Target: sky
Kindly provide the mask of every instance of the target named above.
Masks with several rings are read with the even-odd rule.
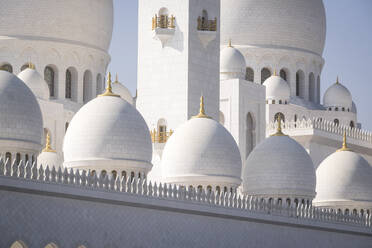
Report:
[[[362,123],[362,128],[372,130],[372,101],[369,101],[372,97],[372,0],[324,0],[327,20],[327,34],[326,43],[323,55],[325,62],[321,78],[321,95],[323,95],[326,89],[335,82],[338,74],[340,79],[340,83],[344,84],[350,91],[356,104],[358,112],[358,122]],[[114,0],[114,27],[113,36],[110,49],[111,61],[109,69],[113,74],[118,73],[120,81],[135,95],[137,76],[137,52],[138,48],[137,44],[138,32],[137,26],[138,14],[138,0]]]

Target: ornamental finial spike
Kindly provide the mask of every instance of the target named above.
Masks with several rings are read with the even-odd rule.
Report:
[[[274,74],[272,75],[277,76],[277,71],[278,70],[274,69]]]
[[[28,64],[28,68],[31,69],[33,69],[34,71],[35,67],[32,63],[31,61],[31,59]]]
[[[118,95],[113,93],[112,90],[112,83],[111,74],[109,71],[108,75],[107,86],[106,90],[103,94],[99,95],[100,97],[102,96],[106,96],[121,97]]]
[[[230,39],[229,38],[228,47],[232,47],[232,40]]]
[[[343,141],[342,148],[336,151],[350,151],[352,150],[348,148],[347,143],[347,138],[346,131],[344,131],[343,136]]]
[[[118,78],[118,73],[116,73],[116,74],[115,82],[113,83],[119,83]]]
[[[207,116],[205,112],[204,99],[203,95],[202,97],[201,95],[200,102],[200,106],[199,113],[198,115],[191,117],[194,118],[207,118],[211,119],[211,117]]]
[[[45,148],[41,151],[44,152],[53,152],[55,153],[56,151],[52,149],[50,140],[50,136],[49,132],[47,132],[46,139],[46,143]]]
[[[270,136],[285,136],[285,135],[282,131],[282,125],[281,127],[282,118],[280,114],[279,114],[277,118],[276,117],[277,123],[277,132],[274,134]]]

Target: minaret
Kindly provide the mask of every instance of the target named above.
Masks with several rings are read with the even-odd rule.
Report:
[[[201,95],[205,96],[205,109],[212,118],[218,121],[219,111],[219,78],[220,30],[219,26],[220,12],[220,0],[139,0],[139,32],[138,59],[138,93],[136,105],[146,121],[151,130],[155,129],[161,132],[165,126],[167,131],[174,129],[191,118],[198,108],[195,104]],[[163,126],[160,131],[159,125]]]

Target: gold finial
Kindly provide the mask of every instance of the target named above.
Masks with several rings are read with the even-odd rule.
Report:
[[[28,64],[28,68],[31,69],[35,70],[35,66],[32,64],[31,59]]]
[[[277,76],[277,71],[278,70],[274,69],[274,74],[272,75]]]
[[[115,94],[112,92],[112,87],[111,74],[109,71],[107,83],[107,87],[105,92],[102,94],[98,96],[102,97],[100,96],[105,96],[120,97],[119,95]]]
[[[56,151],[52,149],[50,139],[50,135],[48,131],[47,133],[46,140],[46,144],[44,150],[43,148],[42,152],[51,152],[56,153]]]
[[[228,47],[233,47],[232,44],[232,40],[230,38],[228,42]]]
[[[338,152],[341,151],[350,151],[352,150],[348,148],[347,144],[347,140],[346,131],[344,131],[343,136],[343,141],[342,148],[341,148],[337,150]]]
[[[204,102],[204,98],[205,97],[201,96],[200,101],[200,107],[199,114],[195,116],[191,117],[194,118],[207,118],[211,119],[211,117],[207,116],[205,112]]]
[[[287,136],[282,132],[282,128],[281,124],[282,120],[281,119],[281,115],[279,114],[277,118],[277,132],[274,134],[270,136]]]

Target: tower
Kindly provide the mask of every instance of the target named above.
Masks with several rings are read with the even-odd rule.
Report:
[[[198,112],[200,94],[204,95],[206,100],[205,104],[206,110],[213,119],[218,120],[219,106],[219,75],[220,33],[219,28],[220,6],[220,0],[139,0],[138,81],[138,95],[136,106],[144,117],[150,129],[155,130],[160,137],[152,137],[161,143],[165,141],[170,131],[176,128]]]

